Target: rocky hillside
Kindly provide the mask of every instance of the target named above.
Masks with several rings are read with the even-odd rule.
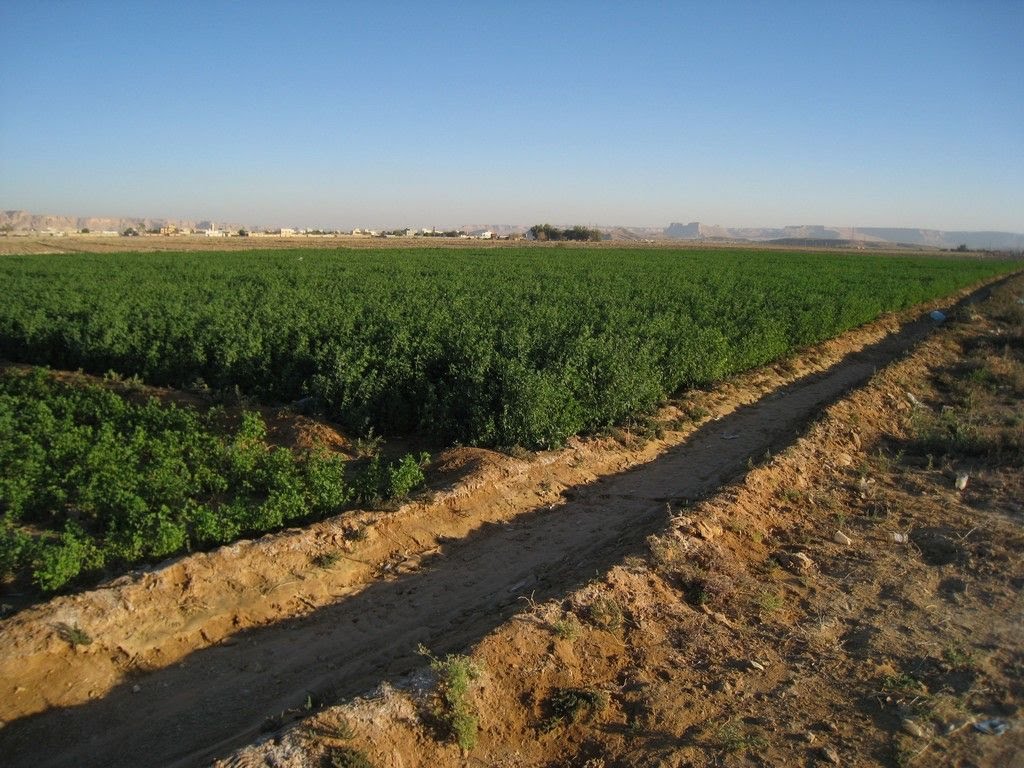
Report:
[[[664,231],[664,236],[671,239],[692,240],[724,239],[735,240],[766,241],[782,240],[847,241],[870,243],[884,243],[953,249],[963,244],[972,249],[1017,250],[1024,249],[1024,234],[994,231],[946,231],[910,228],[879,228],[869,227],[859,228],[817,225],[788,226],[779,228],[732,228],[708,225],[696,221],[685,224],[676,222],[669,225]]]

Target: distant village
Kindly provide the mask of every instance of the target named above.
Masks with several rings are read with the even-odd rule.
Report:
[[[217,238],[245,237],[260,238],[330,238],[345,237],[384,238],[407,237],[437,237],[488,240],[513,240],[525,238],[525,234],[518,232],[499,234],[491,230],[438,230],[434,228],[382,230],[358,228],[350,230],[332,230],[288,228],[257,230],[248,230],[244,228],[220,228],[213,224],[206,228],[195,228],[171,225],[150,229],[128,227],[121,231],[113,230],[68,229],[51,228],[16,230],[6,227],[0,229],[0,235],[61,237],[76,236],[117,237],[153,237],[203,236]]]

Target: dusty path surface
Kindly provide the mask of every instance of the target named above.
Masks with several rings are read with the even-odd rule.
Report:
[[[788,445],[811,417],[927,336],[935,324],[926,318],[906,323],[899,331],[857,352],[822,374],[811,375],[699,429],[684,443],[645,465],[566,491],[564,503],[534,510],[505,523],[483,525],[464,539],[445,544],[416,571],[372,584],[353,596],[300,618],[237,633],[219,645],[194,652],[175,665],[127,679],[101,699],[16,720],[0,730],[0,752],[9,766],[88,766],[199,765],[249,740],[285,711],[301,712],[305,703],[350,697],[422,665],[416,646],[423,643],[436,653],[464,647],[482,638],[522,605],[521,595],[541,600],[567,593],[641,546],[647,536],[665,527],[669,507],[704,496],[744,470],[749,461]]]

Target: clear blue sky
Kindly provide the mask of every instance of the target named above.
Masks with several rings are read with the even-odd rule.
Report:
[[[814,223],[1024,231],[1024,1],[662,3],[560,2],[236,2],[115,3],[0,0],[0,208],[59,214],[207,218],[264,226],[455,226],[471,223],[588,223],[663,226],[672,221],[748,226]]]

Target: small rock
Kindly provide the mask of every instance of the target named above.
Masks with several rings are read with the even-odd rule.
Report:
[[[955,482],[955,486],[957,490],[961,491],[965,489],[968,483],[969,477],[969,473],[958,473]]]
[[[913,720],[908,718],[902,720],[900,728],[905,733],[915,738],[923,738],[924,733],[920,726]]]
[[[695,528],[697,534],[705,540],[710,541],[722,535],[723,531],[722,527],[716,524],[701,520],[697,520]]]
[[[748,663],[750,667],[756,670],[761,671],[765,671],[765,666],[759,662],[751,659]]]
[[[728,626],[732,626],[731,622],[723,613],[719,612],[712,612],[711,614],[712,618],[722,624]]]
[[[814,561],[803,552],[797,552],[795,553],[785,553],[779,557],[782,565],[791,572],[797,574],[806,573],[814,569]]]
[[[132,686],[132,693],[138,693],[142,690],[140,685],[136,684]]]
[[[821,747],[820,753],[824,760],[833,765],[839,766],[841,763],[839,756],[835,749],[831,747]]]
[[[835,543],[845,546],[849,546],[853,543],[851,538],[841,531],[840,530],[836,530],[832,538]]]
[[[906,544],[909,540],[908,535],[904,533],[894,532],[889,534],[889,539],[895,543],[899,543]]]

